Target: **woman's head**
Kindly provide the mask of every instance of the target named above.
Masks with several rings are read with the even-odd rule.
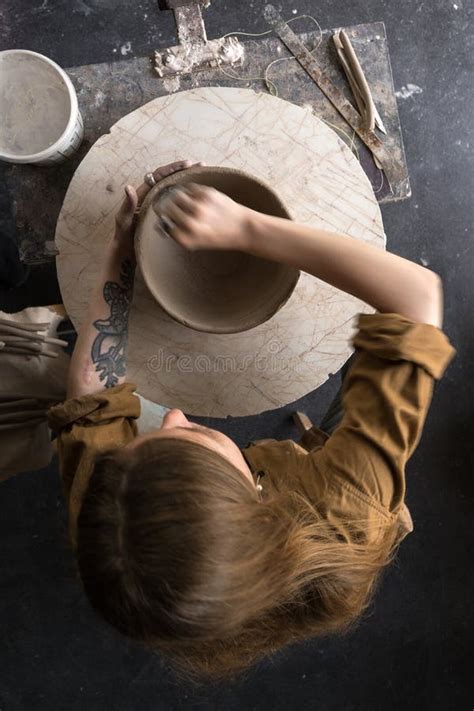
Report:
[[[177,669],[193,680],[227,678],[286,644],[345,627],[359,614],[367,602],[378,571],[387,561],[391,546],[389,542],[378,546],[350,545],[338,539],[316,508],[291,489],[291,472],[287,472],[288,483],[273,491],[266,480],[264,498],[260,496],[244,458],[234,443],[221,435],[190,425],[178,411],[172,411],[161,430],[136,440],[132,445],[106,454],[97,460],[78,517],[77,552],[79,571],[90,603],[109,623],[125,635],[165,653]]]
[[[240,450],[234,441],[219,431],[199,425],[188,420],[182,411],[178,409],[173,409],[168,411],[163,420],[161,427],[136,438],[126,447],[134,449],[145,441],[167,438],[177,439],[177,443],[184,441],[195,442],[205,448],[212,450],[225,459],[253,483],[253,479],[249,468]]]

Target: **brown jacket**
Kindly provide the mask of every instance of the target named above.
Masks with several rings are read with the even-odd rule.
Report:
[[[361,521],[367,540],[376,541],[387,528],[398,522],[400,540],[413,528],[410,515],[404,503],[405,489],[405,465],[418,443],[431,399],[434,379],[440,379],[455,352],[444,333],[434,326],[415,323],[397,314],[359,315],[357,334],[353,341],[358,354],[344,381],[343,399],[344,418],[330,437],[316,427],[304,434],[299,444],[292,441],[260,440],[242,450],[255,478],[262,472],[263,497],[267,482],[273,478],[292,478],[291,486],[309,499],[345,539],[349,539],[348,521]],[[49,424],[58,434],[58,450],[63,490],[69,505],[70,535],[74,546],[77,520],[82,498],[87,486],[95,457],[105,450],[125,445],[137,435],[136,420],[140,413],[140,404],[133,384],[126,383],[96,394],[71,399],[49,410]]]

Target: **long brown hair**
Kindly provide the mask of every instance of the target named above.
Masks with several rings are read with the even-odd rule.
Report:
[[[97,460],[78,517],[77,561],[84,588],[92,606],[118,631],[165,655],[179,675],[195,683],[229,679],[285,645],[349,627],[367,606],[380,569],[390,560],[395,538],[394,531],[388,531],[377,544],[367,544],[360,535],[349,543],[333,531],[318,509],[284,482],[266,478],[263,498],[243,473],[214,451],[192,442],[162,437],[148,440],[130,450],[122,449],[107,453]],[[363,530],[362,522],[354,522],[354,534]]]

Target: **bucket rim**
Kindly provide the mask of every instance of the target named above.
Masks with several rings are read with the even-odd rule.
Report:
[[[32,56],[41,61],[51,66],[58,74],[66,87],[70,102],[70,114],[66,127],[58,139],[50,146],[36,153],[20,156],[16,154],[6,152],[0,149],[0,159],[18,163],[36,163],[51,158],[58,150],[65,137],[71,130],[72,126],[76,123],[79,112],[78,101],[75,89],[70,78],[64,70],[55,62],[48,57],[39,53],[30,50],[18,49],[9,49],[0,51],[0,62],[4,56],[17,54]]]

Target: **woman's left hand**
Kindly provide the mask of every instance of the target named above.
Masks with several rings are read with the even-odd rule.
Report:
[[[151,188],[147,183],[143,183],[136,189],[128,184],[125,188],[125,197],[116,215],[115,222],[115,234],[113,240],[114,244],[132,251],[133,249],[134,234],[136,218],[141,204]],[[206,165],[202,162],[198,162],[194,163],[189,160],[174,162],[158,168],[153,172],[153,176],[156,182],[174,173],[191,167],[197,165]]]

